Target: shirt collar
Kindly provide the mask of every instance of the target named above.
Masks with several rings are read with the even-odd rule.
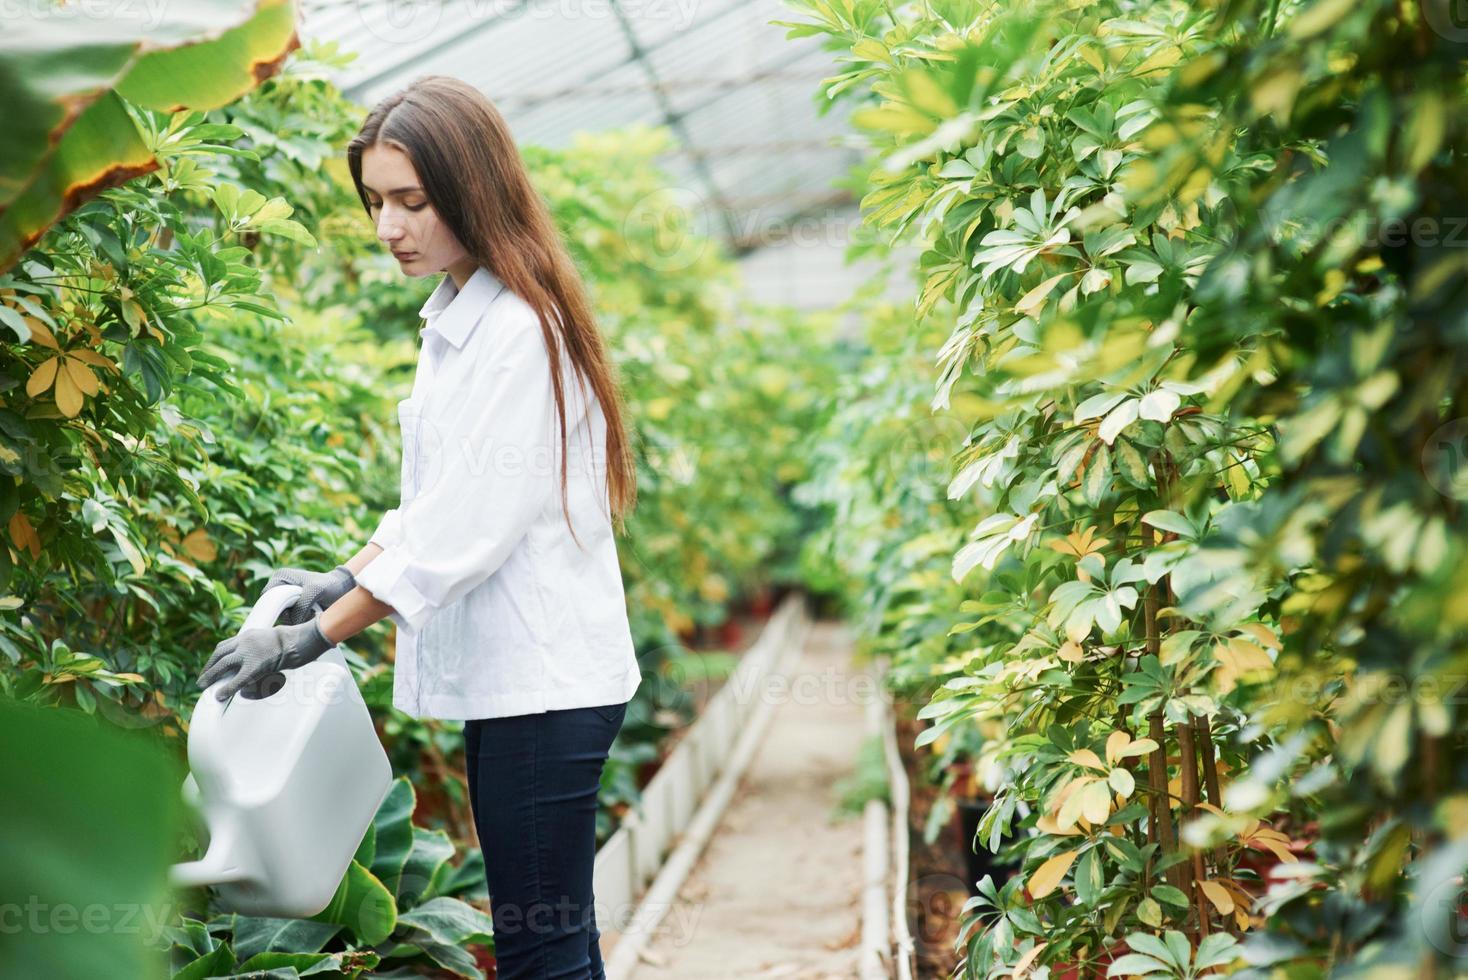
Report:
[[[489,305],[504,288],[504,284],[482,264],[467,280],[462,290],[457,288],[451,275],[446,274],[420,310],[420,315],[428,321],[419,333],[437,332],[457,348],[461,348]]]

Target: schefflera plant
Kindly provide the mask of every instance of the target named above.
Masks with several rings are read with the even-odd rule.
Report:
[[[1195,311],[1198,278],[1216,256],[1230,187],[1271,166],[1273,147],[1245,150],[1212,106],[1170,106],[1178,72],[1210,52],[1209,11],[1182,3],[1013,6],[973,2],[904,6],[793,0],[792,35],[824,33],[850,49],[851,69],[824,82],[827,96],[862,100],[851,116],[878,154],[863,204],[866,222],[898,243],[923,246],[919,316],[951,303],[955,328],[936,355],[942,373],[931,407],[978,404],[967,439],[957,446],[950,498],[973,501],[982,515],[965,540],[954,541],[953,577],[975,591],[953,614],[952,635],[970,637],[966,667],[920,713],[936,722],[918,740],[925,745],[961,724],[1004,733],[984,743],[982,764],[1005,773],[975,843],[1014,854],[1024,870],[1001,888],[986,878],[966,908],[962,937],[967,976],[1017,975],[1044,966],[1102,973],[1118,957],[1148,957],[1180,976],[1230,963],[1239,934],[1260,922],[1249,913],[1260,882],[1250,863],[1294,861],[1289,836],[1262,820],[1204,848],[1186,846],[1180,830],[1200,814],[1222,813],[1224,789],[1271,738],[1245,721],[1267,693],[1281,639],[1272,586],[1256,567],[1202,545],[1269,481],[1259,462],[1274,446],[1268,424],[1225,411],[1246,347],[1203,365],[1181,339]],[[1197,151],[1182,158],[1163,152],[1185,138]]]

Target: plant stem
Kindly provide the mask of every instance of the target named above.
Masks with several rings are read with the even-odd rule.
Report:
[[[1194,739],[1194,730],[1190,722],[1176,724],[1174,729],[1179,746],[1179,754],[1181,793],[1184,805],[1179,816],[1180,823],[1193,815],[1200,796],[1197,754]],[[1194,853],[1190,861],[1179,865],[1180,875],[1187,884],[1183,889],[1195,906],[1196,920],[1193,937],[1195,943],[1208,933],[1207,900],[1199,884],[1206,878],[1203,867],[1201,853]]]
[[[1194,719],[1195,739],[1202,759],[1202,776],[1208,802],[1221,809],[1223,805],[1211,728],[1211,720],[1207,715]],[[1214,875],[1220,878],[1227,875],[1226,851],[1220,846],[1211,850]],[[1230,925],[1225,917],[1225,926]]]

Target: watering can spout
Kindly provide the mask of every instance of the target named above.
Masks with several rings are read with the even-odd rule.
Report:
[[[249,875],[238,853],[239,840],[235,835],[225,831],[212,838],[204,856],[198,860],[174,865],[169,869],[169,881],[173,886],[182,888],[212,886],[247,881]]]

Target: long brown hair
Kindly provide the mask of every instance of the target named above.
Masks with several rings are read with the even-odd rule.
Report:
[[[575,539],[568,508],[565,404],[559,365],[562,343],[581,378],[590,382],[606,418],[607,495],[618,531],[636,499],[636,465],[624,424],[618,372],[608,356],[578,273],[546,206],[532,186],[524,161],[500,112],[482,92],[457,77],[426,74],[374,105],[347,150],[348,166],[365,210],[371,212],[361,175],[361,157],[367,147],[383,143],[399,148],[410,158],[431,205],[470,255],[536,310],[550,359],[552,380],[560,426],[562,508]]]

